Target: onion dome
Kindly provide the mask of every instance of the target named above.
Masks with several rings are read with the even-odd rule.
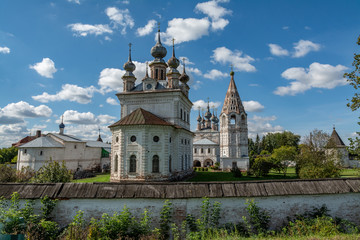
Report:
[[[185,68],[185,57],[183,60],[183,72],[180,77],[179,79],[182,83],[186,83],[188,82],[190,78],[189,77],[186,73]]]
[[[180,62],[179,61],[175,56],[174,41],[175,39],[174,38],[172,39],[173,45],[173,49],[172,56],[168,61],[168,66],[171,68],[175,69],[179,66]]]
[[[208,99],[207,113],[206,111],[205,116],[205,118],[209,120],[212,116],[211,111],[210,113],[209,101]]]
[[[200,122],[202,121],[202,117],[200,115],[200,107],[199,110],[199,114],[197,118],[197,121]]]
[[[167,53],[167,51],[165,47],[161,44],[160,35],[160,29],[158,29],[158,39],[156,44],[151,49],[151,54],[154,58],[158,58],[161,59],[165,57]]]
[[[63,114],[62,116],[62,120],[60,124],[59,125],[59,129],[64,129],[65,128],[65,124],[63,122]]]
[[[136,68],[135,64],[132,62],[131,57],[131,45],[133,44],[129,43],[129,56],[128,60],[123,66],[124,70],[125,70],[129,72],[133,72]]]

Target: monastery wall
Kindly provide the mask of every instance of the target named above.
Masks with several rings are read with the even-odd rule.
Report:
[[[19,192],[22,203],[27,199],[36,199],[37,207],[40,208],[39,198],[46,196],[60,200],[54,212],[54,220],[65,226],[69,223],[78,210],[86,211],[84,215],[88,221],[92,217],[98,218],[104,213],[121,212],[122,208],[126,205],[134,215],[140,217],[146,207],[151,214],[154,224],[159,221],[160,212],[165,200],[169,199],[173,207],[173,218],[178,223],[184,220],[187,214],[200,215],[201,205],[204,196],[209,197],[212,203],[216,201],[221,202],[221,223],[236,222],[242,221],[242,216],[246,216],[246,199],[254,199],[259,207],[268,211],[271,216],[271,228],[280,227],[286,218],[312,210],[316,207],[320,208],[324,203],[330,211],[330,216],[344,218],[360,225],[360,215],[358,209],[360,209],[360,178],[342,179],[300,180],[289,180],[237,182],[192,183],[188,182],[160,183],[99,183],[33,184],[0,184],[0,196],[10,198],[12,192]]]

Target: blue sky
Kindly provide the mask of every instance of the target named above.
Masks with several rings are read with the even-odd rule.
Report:
[[[110,133],[107,126],[120,118],[120,106],[114,93],[122,90],[122,66],[127,61],[129,41],[133,44],[132,59],[137,67],[135,74],[140,82],[145,74],[145,62],[153,60],[149,50],[155,43],[156,23],[160,22],[162,41],[168,49],[167,61],[171,56],[171,38],[175,38],[175,52],[179,59],[186,58],[186,68],[191,78],[190,100],[194,101],[194,110],[191,115],[191,128],[195,130],[198,107],[204,107],[208,97],[219,114],[229,82],[230,64],[234,66],[236,84],[248,115],[249,137],[270,132],[287,130],[303,136],[316,128],[331,133],[333,124],[344,141],[358,130],[358,115],[346,107],[347,99],[352,97],[354,91],[342,77],[344,72],[350,71],[354,53],[360,51],[355,43],[360,31],[358,16],[360,2],[355,0],[341,1],[291,1],[285,0],[265,1],[239,1],[231,0],[193,1],[136,0],[132,1],[94,1],[90,0],[26,1],[2,0],[0,6],[0,147],[6,147],[41,128],[44,133],[58,131],[59,118],[64,115],[66,133],[86,139],[96,139],[100,127],[103,139],[110,140]]]

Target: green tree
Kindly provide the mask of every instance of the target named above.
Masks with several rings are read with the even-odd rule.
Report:
[[[360,54],[355,53],[354,56],[354,60],[352,64],[354,67],[353,71],[344,74],[344,76],[352,87],[356,90],[353,97],[350,99],[347,105],[352,111],[355,111],[360,108],[360,96],[358,92],[357,91],[360,87]],[[356,155],[360,156],[360,140],[359,136],[354,138],[349,138],[350,144],[349,148],[348,149],[350,153]],[[357,44],[360,45],[360,34],[357,40]],[[360,132],[357,132],[358,135],[360,135]]]
[[[296,148],[297,150],[300,140],[300,136],[293,133],[289,131],[283,131],[285,132],[273,133],[269,133],[264,136],[262,141],[263,149],[268,151],[273,154],[274,149],[280,148],[282,146],[292,146]]]
[[[17,157],[18,149],[15,147],[12,147],[8,148],[4,148],[0,149],[0,164],[9,162],[9,164],[16,155]]]
[[[297,151],[295,147],[293,146],[281,146],[280,148],[274,149],[274,151],[272,155],[273,160],[274,158],[274,163],[281,172],[286,176],[287,170],[292,161],[294,161],[297,154]]]
[[[59,162],[50,160],[49,162],[48,162],[38,170],[32,180],[33,182],[42,183],[47,183],[66,182],[70,182],[72,178],[72,174],[71,173],[66,167],[64,161],[60,164]]]

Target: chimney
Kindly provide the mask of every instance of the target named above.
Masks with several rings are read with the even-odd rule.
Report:
[[[41,130],[37,130],[36,132],[36,136],[37,138],[41,137]]]

